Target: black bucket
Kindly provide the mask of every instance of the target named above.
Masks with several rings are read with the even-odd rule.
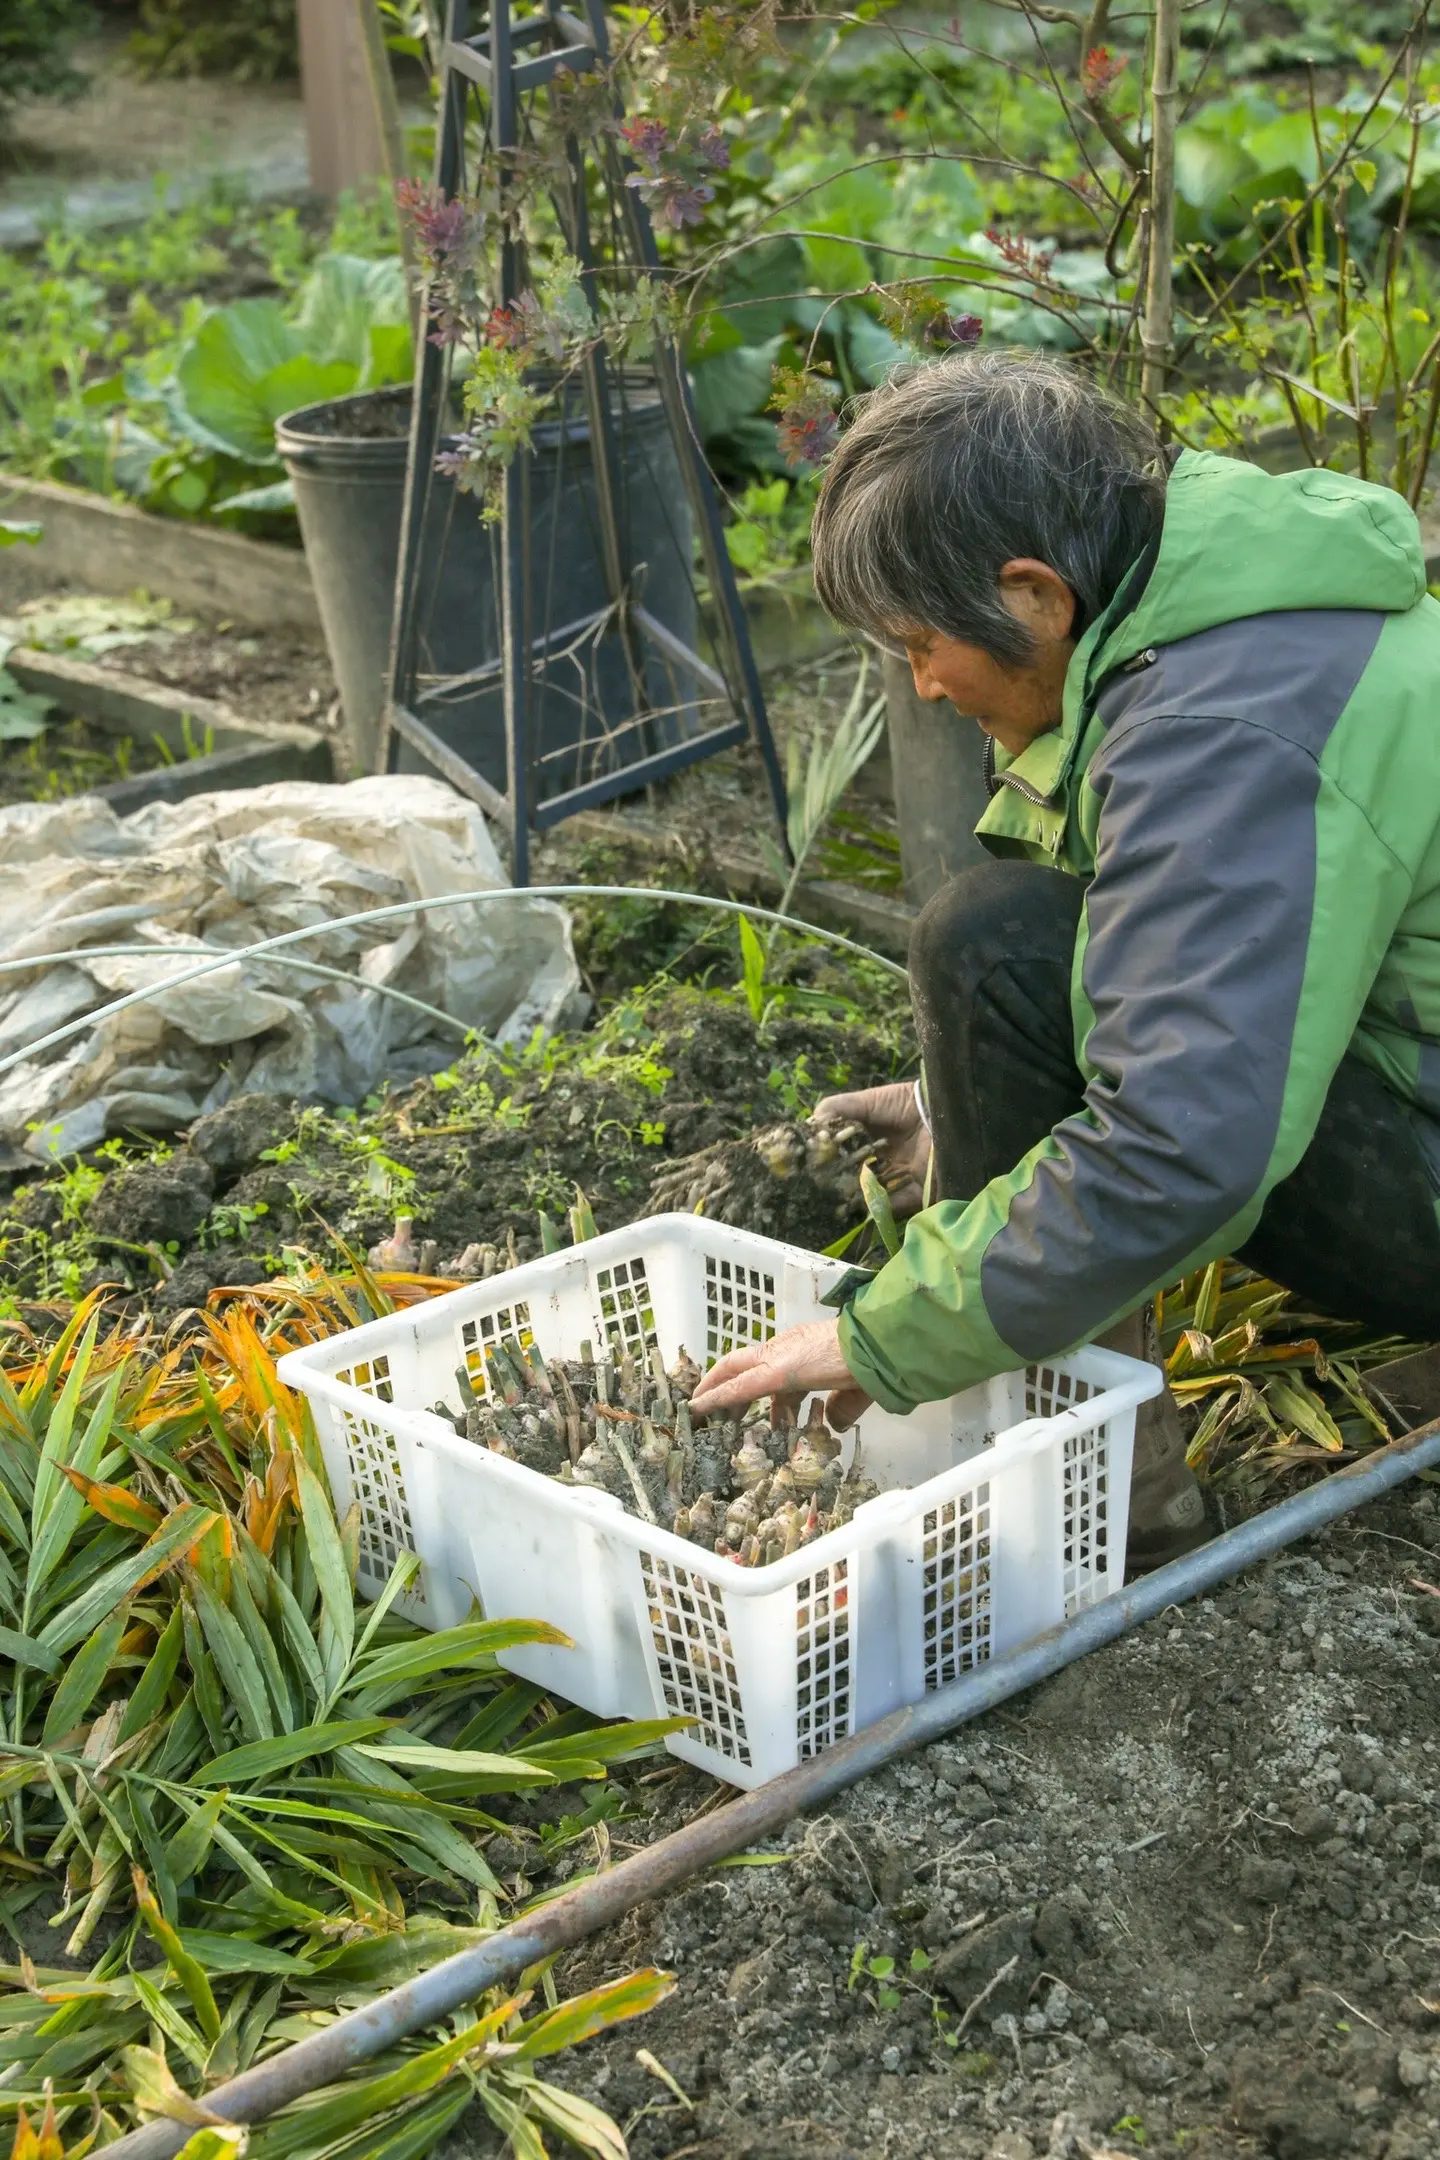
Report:
[[[294,484],[302,535],[344,712],[349,763],[356,773],[376,770],[387,697],[391,623],[402,517],[411,391],[406,387],[360,393],[297,411],[276,424],[277,447]],[[420,715],[435,733],[499,790],[508,782],[499,672],[474,687],[426,700],[426,681],[482,668],[499,657],[499,527],[482,519],[478,502],[442,475],[433,475],[422,550],[425,578],[416,604]],[[643,662],[649,704],[671,718],[646,722],[644,742],[628,727],[635,705],[628,655],[614,630],[553,655],[536,683],[529,729],[538,803],[690,730],[694,684],[656,653]],[[696,645],[697,609],[691,566],[691,518],[679,466],[654,382],[627,376],[611,389],[619,469],[617,513],[622,549],[644,607],[687,648]],[[529,466],[531,638],[603,611],[609,598],[600,543],[589,424],[578,385],[566,384],[562,412],[536,426]],[[418,754],[401,744],[401,770],[427,770]]]

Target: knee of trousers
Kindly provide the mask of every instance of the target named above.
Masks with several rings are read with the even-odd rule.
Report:
[[[1000,859],[966,868],[943,885],[919,913],[911,934],[908,962],[913,992],[923,1004],[934,994],[976,988],[1004,956],[1025,953],[1066,960],[1073,951],[1084,888],[1079,878],[1026,861]]]

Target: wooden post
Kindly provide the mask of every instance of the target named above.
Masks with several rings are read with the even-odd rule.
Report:
[[[1148,248],[1141,332],[1142,364],[1141,395],[1153,416],[1164,390],[1173,347],[1173,303],[1172,274],[1175,222],[1175,143],[1179,85],[1181,0],[1155,0],[1148,199]]]
[[[361,21],[354,0],[297,0],[302,83],[309,149],[311,187],[331,200],[348,188],[379,179],[386,173],[386,149],[376,108]]]
[[[982,732],[973,719],[959,715],[949,703],[921,700],[915,693],[909,664],[903,656],[885,654],[882,666],[905,900],[913,907],[921,908],[950,877],[990,858],[973,830],[988,800],[984,782]]]

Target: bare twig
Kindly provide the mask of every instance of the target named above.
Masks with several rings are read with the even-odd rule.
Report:
[[[975,2016],[990,1997],[1017,1968],[1020,1956],[1016,1953],[994,1973],[985,1986],[965,2010],[956,2028],[955,2037],[957,2041],[965,2032]]]
[[[1142,354],[1141,396],[1152,412],[1157,411],[1164,391],[1173,344],[1173,261],[1175,226],[1175,138],[1179,85],[1180,0],[1156,0],[1152,81],[1148,243],[1144,307],[1140,331]]]

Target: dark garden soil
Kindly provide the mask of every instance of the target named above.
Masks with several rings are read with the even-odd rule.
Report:
[[[609,1014],[603,1031],[576,1038],[558,1058],[477,1059],[391,1095],[357,1118],[245,1095],[200,1121],[177,1147],[116,1167],[103,1155],[70,1172],[13,1180],[9,1202],[0,1202],[0,1295],[53,1296],[68,1264],[70,1291],[107,1282],[168,1314],[202,1303],[213,1287],[266,1280],[298,1253],[338,1263],[337,1238],[362,1254],[409,1217],[413,1260],[396,1255],[391,1264],[453,1276],[469,1247],[492,1247],[491,1266],[540,1251],[539,1211],[560,1225],[581,1188],[601,1228],[612,1228],[660,1207],[691,1208],[817,1249],[833,1243],[860,1215],[854,1163],[820,1160],[799,1121],[826,1089],[875,1084],[895,1074],[893,1037],[857,1021],[775,1017],[761,1029],[738,999],[680,985]]]
[[[321,644],[275,630],[261,631],[224,621],[115,648],[101,656],[96,664],[121,675],[135,676],[226,705],[244,718],[290,724],[335,726],[339,718],[330,712],[336,695],[327,654]]]
[[[565,1959],[557,1977],[565,1992],[652,1962],[677,1974],[676,1992],[656,2013],[567,2057],[555,2074],[627,2123],[633,2160],[1102,2160],[1121,2153],[1254,2160],[1432,2160],[1440,2150],[1440,1902],[1434,1822],[1440,1790],[1440,1600],[1414,1586],[1440,1576],[1440,1511],[1433,1488],[1415,1485],[1204,1600],[1168,1614],[976,1725],[868,1780],[836,1805],[760,1849],[775,1865],[724,1866]],[[605,1826],[612,1857],[677,1827],[716,1800],[711,1781],[682,1767],[653,1771],[626,1789],[636,1814]],[[446,2145],[451,2160],[491,2153],[487,2130],[462,2128]],[[491,1856],[549,1880],[515,1838]],[[570,1865],[595,1864],[592,1832],[576,1839]],[[685,2102],[636,2056],[642,2048],[665,2067]],[[557,1795],[527,1803],[536,1821],[556,1817]],[[893,1958],[883,1981],[856,1967]]]

